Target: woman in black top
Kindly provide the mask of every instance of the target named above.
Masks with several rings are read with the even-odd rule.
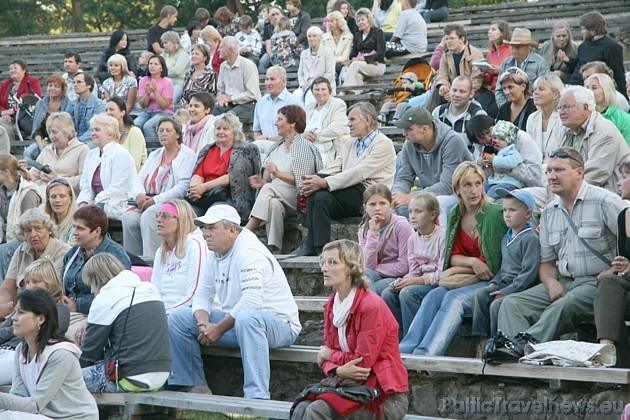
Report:
[[[618,255],[611,264],[611,268],[600,274],[594,305],[595,322],[597,330],[597,337],[600,343],[614,344],[616,348],[617,358],[616,368],[630,368],[630,348],[625,320],[630,318],[630,252],[630,213],[626,207],[618,216],[618,241],[617,245]],[[617,184],[622,198],[626,200],[630,199],[630,159],[625,159],[619,166],[621,177]]]
[[[344,64],[347,68],[347,74],[342,86],[362,86],[364,77],[372,77],[384,75],[385,69],[385,39],[382,30],[376,27],[373,16],[370,10],[366,8],[360,8],[356,14],[356,19],[359,30],[359,33],[354,38],[352,50],[350,56],[350,61]],[[356,92],[347,91],[348,95]]]
[[[497,113],[496,121],[508,121],[513,123],[520,130],[526,131],[528,118],[533,113],[538,111],[531,97],[530,82],[526,73],[517,67],[511,67],[499,77],[499,82],[508,101],[500,107]]]
[[[129,41],[128,34],[122,30],[118,30],[113,32],[110,38],[109,47],[103,51],[98,68],[97,76],[101,83],[102,83],[111,76],[108,70],[108,59],[115,54],[119,54],[125,57],[130,73],[134,78],[137,70],[136,60],[129,48]]]
[[[340,12],[343,16],[346,21],[348,28],[356,40],[356,38],[359,31],[356,21],[354,17],[354,10],[351,4],[346,0],[340,0],[336,2],[334,9]]]

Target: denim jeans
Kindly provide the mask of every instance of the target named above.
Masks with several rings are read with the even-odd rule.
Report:
[[[269,348],[287,347],[293,344],[297,337],[296,333],[292,331],[289,322],[282,320],[268,312],[253,309],[249,309],[241,312],[235,319],[235,326],[224,334],[216,345],[224,347],[240,348],[242,357],[244,376],[244,384],[243,389],[245,398],[270,399],[269,382],[270,377]],[[190,307],[181,307],[171,312],[168,320],[169,326],[169,336],[172,359],[171,373],[168,380],[169,385],[193,386],[200,385],[207,385],[204,374],[200,346],[197,338],[199,331],[196,320]],[[227,314],[220,311],[212,311],[210,315],[210,322],[218,324]]]
[[[101,361],[93,365],[82,369],[82,375],[87,388],[89,392],[107,393],[126,392],[122,387],[118,387],[116,383],[109,380],[105,371],[105,361]]]
[[[35,161],[39,155],[41,151],[39,148],[38,144],[34,141],[24,150],[23,155],[25,159]]]
[[[465,315],[471,313],[472,307],[472,296],[476,290],[486,286],[488,282],[479,282],[471,285],[452,290],[439,286],[427,294],[411,324],[408,333],[400,344],[400,352],[425,355],[444,355],[456,333]]]
[[[366,268],[366,279],[368,282],[368,286],[372,291],[380,296],[383,291],[388,288],[389,284],[395,280],[395,278],[388,278],[384,277],[374,270],[370,269],[371,268]]]
[[[381,296],[384,300],[395,317],[399,324],[401,333],[401,338],[405,336],[408,332],[410,325],[419,309],[423,300],[428,293],[436,287],[429,285],[410,285],[403,288],[398,292],[394,292],[388,287],[382,291]]]
[[[21,242],[16,241],[12,242],[8,242],[0,245],[0,275],[2,276],[0,279],[0,284],[4,281],[13,256],[18,248],[21,244]]]
[[[493,337],[497,334],[498,315],[502,298],[495,299],[489,294],[500,289],[495,285],[489,286],[477,290],[473,295],[472,302],[473,313],[472,332],[472,336]]]
[[[157,125],[159,121],[162,117],[172,117],[171,113],[152,110],[145,110],[134,119],[134,124],[138,127],[143,131],[145,138],[157,138]]]

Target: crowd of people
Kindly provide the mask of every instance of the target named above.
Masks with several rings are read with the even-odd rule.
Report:
[[[521,343],[552,341],[573,330],[584,317],[594,316],[599,342],[617,345],[617,367],[630,367],[625,317],[630,273],[626,202],[630,197],[630,118],[621,47],[607,35],[603,15],[589,11],[578,20],[584,40],[576,47],[567,22],[554,24],[551,39],[538,48],[529,30],[498,21],[490,23],[488,55],[469,43],[464,26],[447,23],[440,46],[427,46],[426,24],[448,16],[447,1],[375,0],[373,7],[354,10],[346,0],[331,1],[322,27],[314,26],[299,0],[287,0],[286,16],[278,6],[261,6],[258,23],[220,6],[212,21],[207,9],[199,9],[182,36],[170,29],[178,20],[177,8],[165,6],[147,36],[147,50],[137,60],[130,51],[128,33],[116,30],[101,58],[96,77],[81,71],[78,53],[64,55],[65,74],[46,78],[46,93],[34,108],[30,145],[21,160],[8,153],[19,97],[42,91],[23,59],[10,62],[10,78],[0,86],[0,214],[2,221],[0,308],[0,384],[12,384],[11,394],[0,394],[0,408],[57,417],[96,418],[96,407],[88,392],[139,392],[163,389],[208,393],[200,347],[212,345],[241,348],[245,398],[270,399],[269,349],[293,345],[301,330],[297,305],[275,254],[319,257],[324,284],[334,290],[324,309],[324,343],[317,356],[328,391],[305,390],[292,412],[293,419],[354,414],[401,419],[407,411],[408,377],[399,354],[444,355],[465,315],[473,315],[473,334],[483,343],[500,332]],[[385,73],[387,57],[423,53],[432,47],[437,76],[431,86],[423,86],[412,71],[401,75],[406,87],[419,90],[402,103],[378,109],[366,101],[348,107],[337,87],[359,88],[365,78]],[[331,220],[363,215],[357,239],[331,242]],[[285,220],[299,217],[308,233],[299,248],[290,250],[284,240]],[[362,385],[379,390],[377,397],[359,402],[332,392],[341,385]],[[379,127],[395,109],[392,123],[402,130],[406,141],[399,152]],[[110,220],[122,221],[122,245],[107,234]],[[300,86],[293,93],[287,90],[287,66],[296,68]],[[146,138],[157,138],[162,147],[147,153]],[[265,95],[260,94],[258,71],[265,72]],[[245,124],[253,125],[254,141],[246,139]],[[253,231],[265,225],[266,244]],[[153,260],[153,268],[144,267],[143,257]]]

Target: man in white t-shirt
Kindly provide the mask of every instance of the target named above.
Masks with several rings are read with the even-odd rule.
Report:
[[[427,27],[425,21],[415,9],[418,0],[403,0],[401,5],[402,11],[399,16],[395,31],[391,39],[386,44],[386,56],[390,57],[409,54],[419,54],[427,51]]]
[[[244,398],[270,399],[269,382],[270,375],[269,348],[288,347],[294,343],[301,329],[297,307],[283,270],[273,256],[251,231],[240,228],[241,220],[236,210],[228,205],[214,205],[203,216],[195,219],[195,224],[202,229],[210,253],[203,265],[198,288],[193,298],[192,308],[182,307],[175,310],[169,315],[169,338],[173,360],[168,383],[170,388],[188,387],[189,392],[205,393],[209,391],[204,374],[200,348],[198,344],[240,348],[244,373]],[[221,310],[212,307],[216,298],[220,304]]]

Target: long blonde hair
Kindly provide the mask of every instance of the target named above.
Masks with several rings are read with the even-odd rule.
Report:
[[[0,154],[0,170],[9,170],[15,179],[18,184],[20,180],[20,177],[28,181],[31,181],[31,176],[28,170],[22,168],[18,166],[18,161],[13,155],[7,154]]]
[[[196,216],[191,206],[186,201],[179,199],[173,199],[165,202],[162,204],[171,204],[176,208],[178,213],[177,222],[177,229],[176,242],[173,251],[174,255],[178,258],[184,258],[187,242],[188,235],[193,232],[196,228],[194,224],[194,219]],[[167,251],[170,247],[162,236],[160,239],[161,252],[161,256],[160,260],[162,264],[165,264],[167,260]]]
[[[59,178],[54,180],[53,180],[47,184],[44,208],[45,213],[49,215],[53,222],[54,226],[54,233],[56,238],[63,238],[67,241],[71,238],[65,238],[65,236],[74,223],[74,215],[77,209],[76,199],[74,191],[68,182],[68,181],[63,178]],[[53,211],[52,206],[49,199],[52,188],[57,186],[65,186],[68,191],[71,200],[66,214],[62,217]]]

